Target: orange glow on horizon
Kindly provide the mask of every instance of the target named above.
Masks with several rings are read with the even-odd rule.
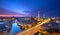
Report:
[[[24,17],[24,15],[15,15],[17,14],[11,15],[1,15],[0,13],[0,16],[5,17],[14,17],[12,16],[17,17]]]

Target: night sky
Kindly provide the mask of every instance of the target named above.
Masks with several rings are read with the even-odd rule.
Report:
[[[5,10],[10,10],[8,11],[7,12],[9,12],[8,15],[10,12],[10,11],[18,14],[23,14],[29,17],[30,16],[37,16],[37,12],[40,11],[40,16],[43,17],[41,16],[45,15],[45,17],[60,17],[60,0],[0,0],[0,15],[2,13],[1,10],[1,9],[5,11],[3,11],[3,14],[6,14],[4,12],[6,12]]]

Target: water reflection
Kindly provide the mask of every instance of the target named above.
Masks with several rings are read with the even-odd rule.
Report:
[[[18,25],[16,24],[18,23],[13,23],[12,26],[12,31],[15,35],[16,34],[21,31],[22,31]]]

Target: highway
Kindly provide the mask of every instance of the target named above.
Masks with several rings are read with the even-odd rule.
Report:
[[[17,34],[15,35],[33,35],[41,29],[40,25],[41,27],[41,25],[46,23],[50,21],[50,19],[47,19],[45,20],[41,23],[27,30],[20,32]]]

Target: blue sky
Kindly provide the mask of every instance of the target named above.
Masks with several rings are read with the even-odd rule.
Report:
[[[6,9],[10,10],[17,13],[21,13],[27,15],[31,15],[29,16],[33,15],[31,16],[37,16],[37,12],[39,8],[40,11],[40,14],[42,17],[44,13],[46,16],[47,17],[51,16],[52,18],[52,16],[59,17],[60,17],[60,0],[0,0],[0,7]]]

